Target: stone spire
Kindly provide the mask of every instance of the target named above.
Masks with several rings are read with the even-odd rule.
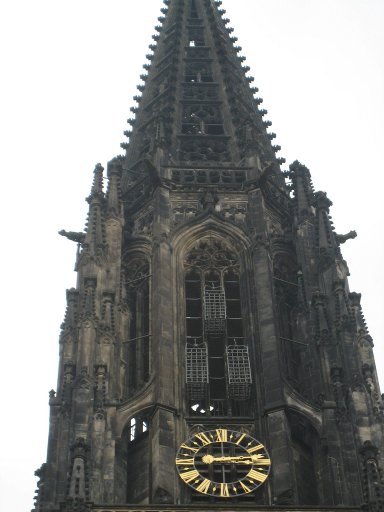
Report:
[[[228,27],[229,20],[224,17],[226,11],[220,8],[221,2],[202,0],[187,2],[183,0],[167,0],[153,38],[155,44],[150,45],[151,53],[147,55],[148,63],[144,65],[145,72],[141,76],[143,83],[137,87],[143,96],[135,96],[136,106],[130,109],[134,115],[128,122],[132,128],[124,133],[130,141],[121,145],[127,150],[123,184],[125,188],[145,171],[142,162],[146,159],[151,159],[154,165],[194,167],[198,165],[227,167],[252,165],[260,170],[272,161],[278,171],[280,161],[274,154],[281,148],[272,146],[270,141],[275,135],[267,132],[270,122],[263,119],[267,111],[260,108],[263,99],[254,96],[259,89],[251,86],[254,79],[249,74],[250,68],[242,63],[245,59],[241,54],[241,47],[235,45],[238,38],[231,36],[233,29]]]

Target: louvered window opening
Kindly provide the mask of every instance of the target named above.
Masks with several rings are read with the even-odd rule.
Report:
[[[188,394],[191,400],[201,400],[205,398],[207,394],[208,380],[208,352],[206,342],[199,345],[195,343],[187,343],[186,348],[186,379]]]
[[[243,400],[250,397],[252,380],[248,347],[243,345],[229,345],[226,350],[226,358],[228,378],[228,390],[230,398]]]
[[[224,128],[222,124],[207,124],[200,122],[194,123],[182,123],[182,133],[188,135],[220,135],[224,134]]]

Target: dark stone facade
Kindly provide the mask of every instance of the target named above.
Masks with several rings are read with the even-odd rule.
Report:
[[[95,167],[86,233],[60,232],[79,246],[77,258],[78,286],[67,292],[67,308],[60,338],[60,364],[57,391],[50,394],[51,415],[47,462],[35,473],[39,478],[35,512],[162,510],[266,510],[272,507],[288,510],[383,510],[383,403],[378,384],[370,337],[360,306],[360,295],[348,290],[348,268],[339,246],[356,234],[337,235],[328,212],[332,204],[325,193],[314,191],[308,169],[296,161],[283,173],[263,111],[239,53],[218,0],[166,0],[158,27],[136,100],[125,155],[111,160],[107,170],[108,185],[104,191],[104,170],[100,164]],[[271,476],[257,491],[229,501],[193,492],[178,476],[174,462],[178,446],[195,432],[222,427],[244,432],[256,437],[268,447],[272,460]]]

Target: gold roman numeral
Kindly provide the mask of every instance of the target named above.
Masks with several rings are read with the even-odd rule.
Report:
[[[245,433],[243,434],[242,434],[238,440],[236,442],[237,445],[239,445],[246,435]]]
[[[239,483],[244,491],[246,493],[252,492],[251,491],[252,489],[247,486],[241,481],[239,481]]]
[[[266,479],[268,475],[264,474],[252,469],[247,475],[247,478],[251,480],[255,480],[259,482],[264,482]]]
[[[193,465],[194,463],[194,462],[193,458],[187,458],[185,459],[176,459],[176,465]]]
[[[195,453],[199,451],[199,449],[197,448],[192,447],[187,445],[184,443],[183,443],[180,448],[182,448],[188,450],[189,450]]]
[[[180,477],[182,478],[184,482],[189,483],[198,478],[199,476],[199,474],[197,470],[191,470],[191,471],[180,473]]]
[[[212,443],[213,442],[209,439],[205,433],[197,433],[195,436],[196,438],[200,440],[204,447],[205,446]]]
[[[205,479],[196,487],[196,490],[201,493],[207,494],[211,483],[209,480]]]
[[[228,485],[227,483],[220,483],[220,496],[226,497],[230,497]]]
[[[266,458],[264,459],[257,459],[255,462],[256,465],[261,465],[270,466],[271,464],[271,460]]]
[[[258,445],[256,445],[250,448],[246,448],[248,453],[252,454],[253,453],[265,447],[263,446],[265,445],[260,444]]]
[[[217,437],[216,441],[219,442],[227,442],[228,438],[228,433],[227,429],[216,429],[216,433]]]

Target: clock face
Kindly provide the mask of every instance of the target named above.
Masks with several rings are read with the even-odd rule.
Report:
[[[252,492],[265,482],[270,472],[271,461],[265,446],[247,434],[222,428],[213,430],[199,432],[181,445],[177,454],[176,461],[177,470],[182,480],[196,491],[202,494],[224,498],[234,497]]]

